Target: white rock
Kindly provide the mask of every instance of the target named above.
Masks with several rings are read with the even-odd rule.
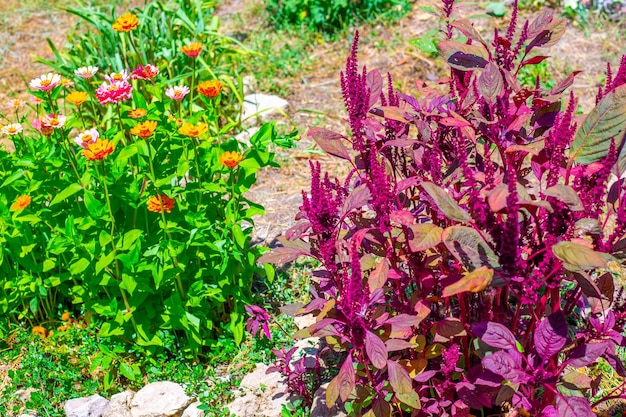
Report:
[[[102,417],[132,417],[130,410],[131,404],[132,399],[134,395],[134,392],[130,390],[126,390],[126,391],[113,395],[110,399],[109,403],[103,412]]]
[[[131,402],[131,417],[168,417],[177,416],[194,400],[185,394],[184,389],[178,384],[171,382],[165,381],[163,382],[156,382],[149,384],[137,392],[134,396]]]
[[[109,401],[99,395],[96,394],[89,397],[69,399],[64,405],[64,409],[67,417],[101,417],[106,406],[108,405]]]
[[[294,323],[300,330],[308,327],[316,323],[316,318],[313,314],[309,313],[301,316],[297,316],[293,317]]]
[[[240,385],[240,389],[248,393],[235,399],[228,407],[232,415],[240,417],[281,417],[282,404],[287,404],[291,399],[286,392],[286,384],[283,376],[279,373],[275,373],[265,374],[269,366],[262,364],[257,364],[255,370],[244,377]]]
[[[283,376],[277,372],[267,373],[268,366],[262,363],[257,363],[254,371],[243,378],[240,384],[240,388],[254,392],[261,391],[268,389],[284,388]]]
[[[304,364],[305,368],[310,369],[316,368],[317,359],[316,359],[320,349],[320,337],[310,337],[312,338],[307,338],[296,341],[296,342],[293,346],[297,348],[296,352],[294,352],[291,363],[299,362],[304,357]]]
[[[204,417],[205,413],[205,412],[197,407],[201,405],[201,403],[197,401],[190,405],[184,410],[182,416],[180,417]]]
[[[264,117],[277,111],[278,110],[284,110],[288,104],[288,102],[280,97],[258,93],[247,95],[244,98],[242,121],[250,117],[257,115],[260,117]]]
[[[347,414],[336,405],[329,409],[326,403],[326,391],[328,383],[321,386],[315,393],[313,398],[311,410],[310,417],[347,417]]]

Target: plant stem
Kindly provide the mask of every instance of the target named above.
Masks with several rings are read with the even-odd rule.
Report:
[[[192,60],[192,78],[190,92],[190,96],[189,113],[190,117],[193,113],[194,94],[195,86],[195,78],[196,62],[196,58],[191,58]]]

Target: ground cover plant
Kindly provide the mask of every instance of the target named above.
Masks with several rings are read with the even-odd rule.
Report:
[[[371,21],[379,18],[382,22],[396,19],[407,13],[410,9],[410,2],[406,0],[360,0],[356,1],[336,0],[264,0],[269,17],[273,25],[278,29],[302,27],[330,35],[339,32],[357,23]]]
[[[146,355],[179,348],[191,357],[202,356],[206,348],[224,339],[242,342],[245,316],[244,305],[251,301],[253,276],[273,280],[274,270],[255,263],[264,249],[251,245],[252,217],[263,213],[263,207],[245,198],[244,194],[255,182],[257,169],[275,165],[273,145],[291,146],[293,136],[279,137],[272,123],[262,126],[246,145],[231,136],[239,124],[236,108],[238,86],[237,77],[227,77],[224,56],[233,53],[222,48],[221,37],[204,30],[200,1],[184,3],[197,6],[194,23],[187,18],[190,10],[170,9],[155,1],[144,9],[121,13],[110,19],[105,13],[76,13],[92,24],[95,31],[83,34],[70,52],[56,52],[56,60],[47,62],[54,69],[29,82],[32,102],[12,101],[12,112],[2,115],[3,150],[0,155],[0,333],[4,338],[12,325],[28,325],[48,336],[63,312],[99,322],[100,337],[114,337],[140,347]]]
[[[452,18],[454,1],[445,1],[438,17],[444,22],[444,36],[437,46],[450,68],[449,76],[432,87],[418,80],[418,98],[395,91],[391,78],[357,65],[358,33],[340,81],[348,115],[349,135],[314,127],[308,134],[328,153],[346,161],[353,169],[345,179],[333,178],[313,162],[310,193],[304,193],[297,224],[281,240],[283,246],[263,255],[260,261],[282,264],[302,256],[315,257],[322,266],[314,272],[310,303],[288,307],[295,314],[314,313],[317,322],[295,336],[323,336],[328,346],[320,351],[318,364],[330,353],[343,355],[325,396],[329,407],[339,403],[353,416],[458,416],[483,415],[592,416],[609,401],[626,397],[622,381],[611,392],[599,391],[602,374],[592,379],[583,369],[604,360],[622,378],[626,373],[616,348],[624,346],[625,301],[626,195],[623,176],[626,165],[626,55],[617,69],[608,67],[605,81],[597,92],[596,107],[587,115],[577,116],[577,99],[570,91],[578,70],[559,80],[550,89],[537,78],[534,85],[522,85],[517,78],[524,67],[538,65],[547,59],[541,50],[558,42],[565,30],[566,22],[547,9],[530,21],[519,22],[515,3],[509,27],[487,42],[468,20]],[[311,389],[304,383],[319,371],[285,361],[291,352],[282,350],[276,368],[289,376],[294,393]],[[258,325],[269,320],[263,312],[257,312]]]

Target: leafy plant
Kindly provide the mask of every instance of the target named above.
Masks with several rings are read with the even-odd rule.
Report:
[[[405,0],[361,0],[357,1],[337,0],[264,0],[269,17],[274,26],[279,29],[287,27],[304,27],[328,34],[332,34],[358,22],[371,21],[377,18],[388,21],[402,16],[410,10],[410,3]]]
[[[75,82],[62,81],[61,75],[52,72],[30,82],[34,105],[16,102],[15,114],[0,115],[7,124],[3,128],[5,151],[0,152],[0,241],[0,332],[6,331],[8,323],[44,325],[61,310],[90,315],[101,320],[100,337],[114,337],[139,345],[147,353],[181,349],[196,358],[226,333],[238,344],[243,340],[245,305],[251,302],[253,277],[264,276],[271,282],[275,273],[271,267],[257,267],[256,260],[264,250],[251,244],[253,216],[263,214],[263,207],[247,199],[244,195],[256,181],[256,172],[263,167],[275,166],[273,146],[292,146],[294,135],[279,136],[271,123],[262,126],[246,145],[233,138],[237,124],[220,112],[228,94],[220,79],[201,80],[195,61],[217,52],[198,42],[185,45],[177,53],[190,63],[191,72],[173,80],[156,67],[131,54],[123,45],[133,44],[134,32],[150,22],[130,13],[120,16],[111,24],[118,44],[123,63],[142,62],[135,69],[123,67],[101,78],[98,67],[65,68]],[[116,365],[115,352],[102,349],[101,365]],[[130,379],[137,374],[137,368],[111,367]],[[93,107],[92,117],[86,117],[86,106]]]
[[[539,85],[524,87],[518,80],[522,68],[539,64],[547,57],[530,54],[557,43],[567,23],[547,9],[519,27],[516,6],[509,27],[489,44],[466,19],[450,19],[455,4],[445,0],[441,17],[446,23],[444,39],[437,44],[451,71],[441,90],[419,84],[419,98],[395,92],[389,75],[386,90],[379,72],[357,67],[358,34],[340,79],[350,127],[349,136],[316,127],[307,133],[328,153],[346,161],[354,168],[343,181],[323,173],[319,163],[312,163],[311,193],[304,193],[297,224],[285,233],[283,246],[263,255],[259,262],[284,263],[305,255],[320,261],[308,305],[294,308],[298,314],[314,313],[316,322],[296,336],[323,336],[331,349],[345,356],[327,389],[328,406],[342,402],[351,414],[368,417],[497,415],[594,416],[593,408],[611,399],[625,397],[623,381],[613,392],[591,401],[601,377],[593,381],[577,370],[604,358],[619,375],[626,376],[622,361],[616,354],[616,346],[624,346],[625,302],[626,195],[624,191],[626,112],[626,55],[598,92],[596,108],[578,122],[574,117],[577,106],[574,93],[564,93],[573,83],[576,71],[549,88]],[[456,30],[467,38],[466,42],[452,41]]]

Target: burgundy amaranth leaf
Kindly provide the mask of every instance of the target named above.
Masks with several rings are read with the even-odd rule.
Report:
[[[556,403],[556,409],[558,417],[595,417],[596,415],[593,411],[588,400],[584,397],[564,396],[560,394],[557,394]]]
[[[534,334],[534,343],[537,351],[542,359],[547,360],[555,354],[560,352],[567,342],[567,338],[568,330],[566,321],[563,312],[559,310],[544,318],[538,325]]]
[[[514,383],[518,383],[523,381],[525,377],[524,373],[517,363],[507,352],[501,351],[496,351],[496,352],[486,355],[482,361],[483,366],[488,370],[510,382]]]
[[[516,340],[514,336],[508,328],[502,324],[494,322],[482,322],[475,325],[472,329],[472,333],[481,338],[483,342],[490,346],[502,349],[516,349]]]
[[[367,331],[365,335],[365,347],[367,355],[370,360],[375,367],[379,369],[383,369],[386,366],[388,354],[387,353],[387,349],[385,345],[379,337],[370,331]]]
[[[319,146],[327,153],[349,161],[350,157],[348,151],[343,142],[346,138],[342,135],[327,129],[314,127],[307,132],[307,137],[312,137]]]
[[[329,407],[333,407],[339,397],[344,403],[355,388],[355,374],[353,364],[352,356],[349,354],[340,369],[338,374],[328,385],[326,393],[326,401]]]

